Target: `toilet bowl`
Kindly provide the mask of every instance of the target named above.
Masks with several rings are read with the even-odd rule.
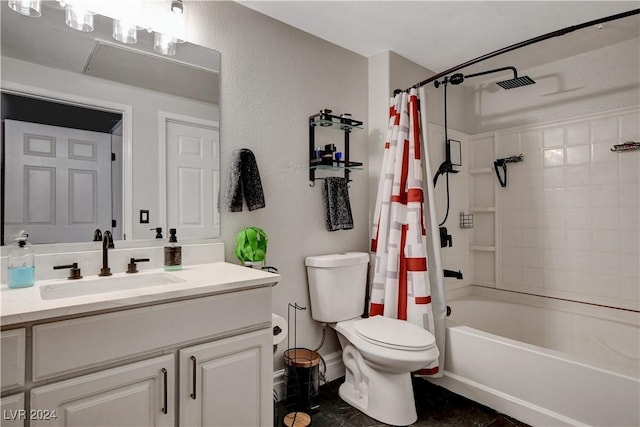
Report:
[[[390,425],[409,425],[417,420],[410,372],[426,367],[438,358],[439,354],[433,335],[421,327],[401,320],[380,316],[375,316],[364,319],[360,317],[364,303],[367,268],[369,257],[366,253],[351,252],[310,257],[305,259],[308,274],[312,316],[315,320],[328,323],[337,333],[342,349],[342,356],[346,371],[345,382],[339,387],[339,395],[347,403],[373,418]]]
[[[423,368],[438,358],[439,354],[433,335],[418,326],[402,321],[381,316],[377,316],[366,319],[357,318],[330,325],[336,330],[343,352],[343,360],[346,370],[345,381],[339,388],[339,396],[352,406],[373,418],[391,425],[407,425],[415,422],[417,418],[410,372]]]

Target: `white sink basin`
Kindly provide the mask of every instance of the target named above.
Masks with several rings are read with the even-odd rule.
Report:
[[[143,274],[139,273],[124,276],[100,278],[88,280],[81,279],[76,281],[71,281],[42,286],[40,289],[41,296],[44,300],[65,298],[81,296],[125,290],[136,289],[182,282],[185,280],[168,273],[159,272],[155,273]]]

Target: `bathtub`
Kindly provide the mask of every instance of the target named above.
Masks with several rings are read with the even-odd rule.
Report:
[[[471,294],[448,300],[452,312],[447,321],[447,336],[444,377],[432,381],[437,384],[534,426],[578,425],[605,426],[640,426],[640,334],[639,313],[473,286]]]

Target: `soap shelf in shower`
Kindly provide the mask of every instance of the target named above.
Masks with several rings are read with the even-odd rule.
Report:
[[[472,251],[494,252],[496,251],[496,247],[494,246],[480,245],[469,245],[469,249]]]
[[[640,142],[629,141],[621,144],[617,144],[612,147],[611,150],[613,152],[622,152],[635,151],[640,150]]]
[[[492,206],[488,206],[486,207],[470,207],[470,209],[469,209],[471,213],[492,213],[496,211],[496,208]]]

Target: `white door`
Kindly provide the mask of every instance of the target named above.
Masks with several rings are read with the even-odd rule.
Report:
[[[55,410],[55,418],[51,417],[47,420],[32,419],[30,426],[34,427],[43,426],[92,427],[114,426],[123,427],[172,426],[175,424],[174,375],[174,355],[167,355],[127,365],[32,389],[30,410],[34,413],[50,414]]]
[[[168,120],[166,124],[166,143],[167,223],[166,228],[177,228],[178,239],[213,237],[220,235],[220,216],[218,207],[219,193],[219,130],[212,128]]]
[[[179,402],[180,408],[180,426],[205,426],[209,427],[224,426],[271,426],[273,422],[272,381],[272,338],[270,329],[220,340],[180,350],[179,356],[180,372]]]
[[[92,241],[94,229],[111,229],[112,222],[111,199],[111,136],[107,134],[11,120],[5,120],[5,170],[5,235],[8,243],[22,228],[28,232],[31,243],[46,243]]]

